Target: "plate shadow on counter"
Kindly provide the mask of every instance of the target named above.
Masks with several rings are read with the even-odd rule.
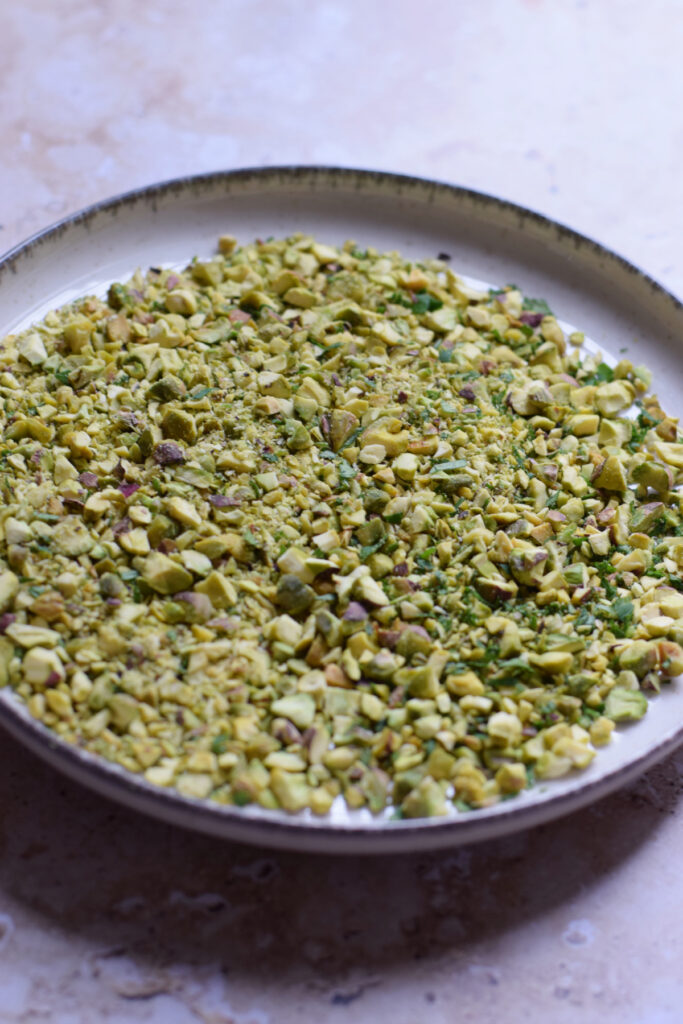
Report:
[[[112,949],[159,968],[176,963],[217,966],[228,975],[300,978],[334,983],[360,969],[368,972],[472,954],[478,946],[551,911],[623,867],[642,845],[651,841],[666,817],[674,813],[683,795],[683,748],[632,785],[577,813],[532,830],[449,852],[360,858],[284,853],[241,846],[158,823],[107,801],[57,774],[0,731],[0,896],[9,908],[85,942],[95,956]]]

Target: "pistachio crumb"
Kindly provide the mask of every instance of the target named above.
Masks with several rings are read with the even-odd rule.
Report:
[[[434,259],[411,263],[399,254],[330,246],[303,235],[246,244],[223,234],[217,256],[176,271],[154,269],[56,310],[44,322],[3,340],[0,547],[0,683],[14,686],[32,714],[69,741],[190,798],[326,815],[334,803],[412,818],[490,805],[519,793],[534,778],[557,778],[587,767],[618,724],[645,715],[648,696],[683,671],[683,527],[680,497],[683,451],[677,424],[648,392],[649,373],[624,359],[614,367],[585,351],[583,333],[566,333],[542,300],[527,299],[513,286],[481,292]]]

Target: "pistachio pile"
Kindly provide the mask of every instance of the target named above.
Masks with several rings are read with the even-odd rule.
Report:
[[[543,300],[525,299],[515,285],[481,292],[452,273],[447,257],[415,263],[348,243],[338,250],[301,235],[239,247],[224,235],[216,257],[178,270],[156,268],[110,287],[107,298],[84,297],[0,344],[0,685],[10,685],[35,717],[64,739],[187,796],[325,815],[338,797],[350,807],[414,818],[489,806],[533,784],[586,767],[618,721],[640,718],[663,681],[683,672],[683,524],[679,492],[683,455],[676,422],[661,410],[644,369],[582,355],[583,335],[566,336]]]

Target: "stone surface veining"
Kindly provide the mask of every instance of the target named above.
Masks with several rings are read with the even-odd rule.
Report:
[[[630,787],[569,818],[518,836],[451,853],[396,858],[336,859],[260,851],[182,832],[127,812],[60,778],[2,734],[0,747],[0,1024],[278,1024],[351,1022],[521,1024],[533,1019],[631,1024],[676,1024],[682,1000],[679,850],[683,847],[683,752]],[[676,212],[681,209],[683,138],[668,113],[667,97],[681,94],[681,26],[664,0],[648,4],[495,0],[488,4],[317,2],[234,0],[196,12],[178,0],[148,4],[33,0],[4,12],[0,51],[4,97],[0,112],[0,250],[82,205],[131,187],[185,173],[265,163],[327,162],[421,173],[505,196],[569,223],[629,257],[680,295],[683,281]]]

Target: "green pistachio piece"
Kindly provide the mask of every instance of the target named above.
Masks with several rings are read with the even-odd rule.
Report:
[[[370,487],[364,493],[362,498],[365,509],[369,512],[381,513],[390,501],[389,495],[384,491],[374,487]]]
[[[171,376],[166,376],[155,382],[151,385],[148,391],[148,396],[162,402],[168,402],[174,400],[180,399],[186,394],[187,390],[183,382],[180,380]]]
[[[197,299],[194,293],[188,289],[176,288],[167,295],[165,302],[168,312],[189,316],[197,312],[198,306]]]
[[[644,505],[638,506],[634,511],[631,517],[631,528],[633,532],[649,533],[653,528],[664,512],[665,508],[662,502],[651,502]]]
[[[329,433],[330,445],[333,451],[339,451],[350,436],[357,427],[359,422],[357,416],[348,411],[335,409],[331,413],[329,419]]]
[[[627,408],[633,403],[635,396],[635,389],[628,381],[615,381],[598,386],[596,391],[595,404],[598,411],[604,416],[613,416],[617,413]]]
[[[503,603],[514,598],[518,591],[518,586],[514,581],[497,578],[489,579],[481,577],[474,581],[474,586],[483,599],[490,604],[498,604]]]
[[[617,456],[610,455],[597,466],[592,478],[592,482],[595,487],[604,489],[609,491],[624,492],[627,488],[627,481],[623,464]]]
[[[292,452],[297,452],[306,450],[311,446],[312,440],[308,429],[301,423],[292,419],[285,420],[284,427],[287,448]]]
[[[655,646],[647,641],[635,640],[622,650],[619,655],[619,664],[622,669],[633,671],[639,678],[643,678],[646,674],[654,668],[657,662],[657,654]]]
[[[315,600],[315,592],[297,576],[290,574],[286,574],[280,580],[277,588],[276,601],[279,607],[294,615],[299,614],[309,609]]]
[[[420,782],[417,787],[408,794],[402,802],[401,806],[404,816],[408,818],[439,816],[447,814],[445,794],[435,779],[428,777]]]
[[[48,424],[34,417],[24,419],[20,419],[9,425],[4,432],[4,439],[18,441],[28,438],[38,441],[44,444],[48,443],[54,437],[54,429]]]
[[[186,442],[188,444],[192,444],[196,441],[197,435],[197,430],[195,421],[193,417],[190,413],[183,410],[175,409],[168,409],[163,416],[161,424],[163,437]]]
[[[633,468],[632,474],[633,480],[643,487],[651,489],[660,495],[664,495],[673,488],[674,481],[672,472],[667,466],[653,462],[647,461]]]
[[[384,539],[386,535],[386,528],[384,522],[379,518],[373,518],[360,526],[356,531],[356,535],[361,545],[372,545]]]
[[[195,261],[192,266],[192,275],[195,281],[202,285],[209,286],[216,286],[220,284],[223,279],[223,267],[221,261],[217,260],[213,261]]]
[[[601,447],[607,447],[611,446],[622,447],[631,440],[633,427],[631,421],[625,418],[613,419],[612,420],[603,418],[600,423],[600,428],[598,436],[598,442]]]
[[[297,693],[280,698],[271,704],[272,713],[289,719],[298,727],[304,729],[312,724],[315,713],[315,701],[309,694]]]
[[[145,559],[142,575],[147,584],[154,590],[162,594],[174,594],[178,592],[188,590],[192,585],[194,581],[191,573],[162,553],[152,552]]]
[[[110,724],[119,732],[126,732],[131,724],[138,718],[140,713],[138,701],[133,697],[127,694],[115,694],[110,699],[108,703],[108,707],[110,714]]]
[[[276,767],[271,774],[271,788],[280,806],[291,812],[300,811],[307,807],[311,799],[311,789],[307,782],[305,774],[286,771]]]
[[[548,552],[541,548],[517,550],[510,553],[509,563],[511,571],[518,582],[529,586],[538,586],[541,578],[544,574],[548,557]]]
[[[629,721],[641,719],[647,711],[648,706],[646,697],[638,690],[632,690],[619,687],[614,687],[609,693],[605,702],[605,716],[613,721]]]
[[[0,612],[5,612],[10,606],[19,589],[19,580],[15,573],[10,570],[0,572]]]

